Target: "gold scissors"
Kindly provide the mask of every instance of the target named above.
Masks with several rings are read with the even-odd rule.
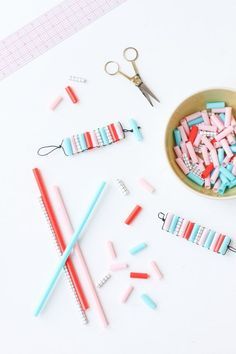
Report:
[[[131,77],[120,71],[120,67],[118,63],[114,61],[110,61],[105,64],[104,69],[107,74],[112,75],[120,74],[126,78],[138,87],[141,92],[152,106],[153,106],[150,96],[157,101],[160,102],[159,100],[152,92],[143,82],[137,68],[136,64],[136,60],[137,60],[139,55],[137,50],[133,47],[129,47],[125,49],[124,48],[123,55],[125,59],[126,60],[132,64],[135,74],[135,75]]]

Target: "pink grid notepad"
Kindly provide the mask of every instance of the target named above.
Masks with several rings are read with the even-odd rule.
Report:
[[[111,10],[127,0],[65,0],[57,6],[48,11],[6,38],[0,41],[0,81],[28,63],[58,44]]]

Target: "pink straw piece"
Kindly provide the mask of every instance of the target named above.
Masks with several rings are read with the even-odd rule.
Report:
[[[52,110],[55,110],[59,104],[60,104],[63,99],[63,97],[61,96],[59,96],[51,103],[49,108]]]
[[[181,151],[179,146],[174,146],[174,151],[176,155],[176,157],[177,157],[181,158],[182,156],[182,151]]]
[[[234,155],[233,154],[226,139],[222,139],[220,143],[221,143],[221,145],[223,148],[227,156],[230,158]]]
[[[198,163],[198,158],[194,150],[192,143],[190,141],[186,143],[186,146],[190,156],[193,163]]]
[[[199,132],[198,133],[193,143],[194,148],[195,147],[198,147],[201,141],[202,136],[201,135]]]
[[[184,219],[181,225],[178,235],[180,237],[184,237],[184,234],[187,227],[189,223],[189,221],[185,219]]]
[[[174,215],[172,213],[168,213],[164,223],[163,226],[163,230],[168,231]]]
[[[222,162],[222,166],[225,167],[228,165],[231,159],[231,157],[230,157],[226,155],[226,156]]]
[[[215,168],[219,166],[219,164],[218,155],[216,150],[215,148],[211,150],[210,153],[213,164]]]
[[[208,125],[202,123],[198,125],[198,127],[199,129],[204,131],[215,132],[217,131],[217,127],[216,126]]]
[[[204,184],[204,185],[206,189],[211,189],[211,181],[209,175],[206,179],[205,177]]]
[[[179,131],[182,139],[182,141],[187,142],[188,140],[188,138],[183,127],[183,126],[180,125],[178,128]]]
[[[206,146],[202,146],[201,150],[205,165],[209,165],[210,163],[210,158],[208,152],[208,150]]]
[[[183,118],[180,122],[184,129],[187,136],[189,136],[190,132],[190,130],[186,120],[184,119]]]
[[[206,110],[205,110],[201,112],[202,118],[203,116],[204,124],[209,125],[210,125],[210,121],[209,116]]]
[[[139,181],[140,185],[147,191],[150,193],[154,193],[155,191],[155,187],[150,184],[146,179],[142,178]]]
[[[113,242],[111,241],[107,241],[107,247],[109,255],[112,260],[114,260],[117,256],[114,246]]]
[[[207,137],[203,136],[202,137],[202,141],[204,145],[205,143],[205,145],[210,151],[214,149],[214,147],[211,143]]]
[[[219,167],[216,167],[212,173],[211,176],[211,183],[214,184],[215,184],[216,181],[219,175]]]
[[[180,147],[183,155],[184,154],[186,154],[189,158],[189,154],[185,143],[183,142],[180,143]]]
[[[190,172],[188,167],[187,167],[182,159],[183,158],[176,158],[176,162],[184,174],[186,175]]]
[[[221,180],[218,178],[213,187],[213,192],[216,193],[217,193],[219,188],[221,184]]]
[[[102,323],[105,328],[109,324],[107,319],[103,308],[97,293],[96,288],[94,284],[86,262],[82,252],[78,243],[77,243],[75,247],[75,253],[79,262],[78,262],[80,267],[83,272],[88,284],[91,294],[93,297],[95,306]],[[54,186],[53,189],[54,194],[56,203],[57,205],[58,213],[60,213],[60,217],[59,219],[63,225],[65,230],[67,231],[68,237],[72,237],[71,236],[74,232],[73,227],[64,203],[60,190],[57,186]]]
[[[202,113],[201,112],[197,112],[195,113],[194,113],[190,115],[185,118],[187,122],[191,122],[190,121],[200,117],[202,116]]]
[[[151,261],[151,266],[153,269],[159,280],[163,278],[163,275],[156,263],[155,261]]]
[[[224,123],[225,127],[229,127],[231,123],[232,109],[232,107],[225,107],[225,119]]]
[[[232,170],[232,173],[235,177],[236,175],[236,165],[234,163]]]
[[[210,111],[212,111],[212,113],[225,113],[225,108],[214,108]]]
[[[234,158],[232,160],[233,165],[236,165],[236,156],[234,156]]]
[[[227,135],[227,140],[230,145],[234,145],[236,143],[236,139],[234,135],[230,133],[230,134]]]
[[[217,114],[212,113],[210,118],[211,124],[216,126],[219,131],[223,130],[224,129],[224,125],[220,118],[216,115]]]
[[[121,302],[124,303],[126,303],[132,292],[133,292],[134,288],[133,286],[129,286],[125,291],[122,296],[121,298]]]
[[[110,270],[113,271],[118,271],[123,270],[127,268],[128,268],[128,264],[126,263],[114,263],[110,265]]]
[[[200,239],[197,244],[201,246],[203,246],[205,242],[207,237],[210,230],[206,228],[204,228],[204,230]]]
[[[220,141],[221,140],[227,136],[231,133],[233,132],[233,128],[232,126],[228,126],[228,127],[221,131],[221,133],[217,134],[215,137],[216,141]]]

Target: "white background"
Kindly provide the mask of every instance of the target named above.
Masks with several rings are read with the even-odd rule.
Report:
[[[157,217],[158,211],[171,211],[235,237],[235,201],[216,201],[197,196],[182,185],[172,173],[167,163],[164,150],[164,131],[171,113],[182,100],[196,91],[212,87],[236,87],[235,15],[236,1],[199,0],[194,2],[188,0],[144,1],[129,1],[0,83],[1,157],[0,211],[1,215],[0,278],[0,352],[6,354],[109,354],[147,353],[152,354],[234,354],[236,350],[235,340],[236,310],[235,254],[219,256],[172,237],[161,230]],[[128,261],[132,270],[149,271],[149,261],[155,259],[164,274],[164,280],[134,281],[135,290],[126,305],[120,304],[120,296],[129,283],[128,270],[115,274],[100,293],[110,324],[107,330],[101,327],[90,296],[89,326],[85,327],[81,324],[78,312],[63,275],[41,317],[34,318],[33,311],[40,295],[50,277],[58,259],[38,203],[38,192],[31,170],[36,166],[40,168],[48,186],[59,185],[66,201],[74,226],[78,224],[89,201],[102,179],[110,183],[97,211],[83,235],[81,245],[96,281],[106,272],[109,264],[105,244],[109,238],[114,241],[120,261]],[[38,158],[36,152],[38,147],[50,143],[59,143],[63,137],[101,126],[112,121],[120,120],[125,126],[129,118],[135,118],[143,128],[144,141],[140,143],[131,135],[124,141],[99,151],[88,152],[74,158],[66,158],[60,150],[48,158]],[[131,69],[122,57],[123,48],[133,45],[140,51],[138,66],[145,81],[161,100],[161,104],[152,108],[134,86],[121,77],[108,77],[103,70],[104,63],[112,58],[118,60],[125,71]],[[0,34],[2,38],[53,6],[57,1],[8,0],[0,3]],[[85,76],[88,80],[87,84],[74,85],[82,103],[73,106],[64,92],[69,74]],[[131,227],[124,225],[123,220],[137,202],[143,206],[143,211]],[[158,302],[158,310],[152,311],[139,300],[141,292],[147,292]],[[119,194],[113,181],[116,177],[123,178],[132,193],[126,198]],[[137,181],[142,175],[156,186],[156,194],[150,195],[140,188]],[[135,257],[128,254],[129,248],[142,241],[148,242],[148,249]],[[66,98],[54,113],[48,109],[49,103],[61,92]]]

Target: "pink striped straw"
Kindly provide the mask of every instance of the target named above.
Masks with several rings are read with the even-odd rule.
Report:
[[[180,125],[178,128],[179,131],[182,139],[182,141],[186,142],[187,140],[188,142],[188,138],[183,127],[183,126]]]
[[[217,131],[217,127],[216,126],[208,125],[202,123],[198,125],[198,127],[199,129],[204,131],[215,132]]]
[[[97,293],[96,288],[94,284],[85,259],[78,243],[77,243],[74,249],[80,265],[81,269],[83,269],[84,275],[86,279],[92,295],[94,299],[94,303],[96,307],[99,316],[102,322],[105,327],[109,324],[107,319],[103,308]],[[68,213],[64,202],[59,187],[55,186],[54,185],[53,190],[58,211],[60,213],[60,217],[59,219],[63,225],[69,237],[74,233],[73,227]]]
[[[190,121],[200,117],[202,116],[202,113],[201,112],[197,112],[195,113],[194,113],[186,117],[185,118],[187,122],[191,122]]]
[[[205,110],[201,112],[202,118],[203,116],[204,124],[209,125],[210,125],[210,121],[209,116],[206,110]]]
[[[216,167],[212,173],[211,178],[211,183],[214,184],[215,184],[216,181],[219,175],[219,167]]]
[[[189,221],[185,219],[184,219],[181,225],[178,235],[180,237],[184,237],[184,234],[187,227],[189,223]]]
[[[111,241],[107,241],[107,247],[109,255],[113,261],[116,257],[117,257],[113,242]]]
[[[186,146],[188,150],[190,156],[193,163],[198,163],[198,158],[194,150],[192,143],[190,141],[186,143]]]
[[[133,292],[134,288],[133,286],[129,286],[125,291],[122,296],[121,298],[121,302],[124,303],[126,303],[132,292]]]
[[[215,168],[219,166],[219,164],[218,155],[216,150],[215,148],[211,150],[210,153],[212,160],[213,164]]]
[[[230,126],[231,122],[232,111],[232,107],[226,107],[225,110],[225,119],[224,123],[225,127],[226,127]]]
[[[218,134],[215,137],[216,141],[220,141],[221,140],[227,136],[231,133],[233,132],[233,127],[231,126],[229,126],[223,130]]]
[[[208,152],[208,150],[206,146],[202,146],[201,150],[205,165],[209,165],[210,163],[210,158]]]
[[[184,129],[186,134],[188,135],[186,136],[189,136],[190,130],[186,120],[184,119],[183,118],[180,122]]]
[[[176,162],[182,171],[185,175],[189,173],[190,172],[188,168],[185,164],[183,160],[181,159],[183,158],[176,158]]]
[[[231,157],[226,155],[226,156],[222,162],[222,166],[225,167],[227,166],[231,159]]]
[[[182,157],[182,153],[179,147],[180,146],[175,146],[174,149],[176,156],[180,158]]]
[[[202,141],[205,145],[210,151],[214,149],[214,147],[211,143],[207,137],[203,136],[202,137],[201,141],[202,139]]]
[[[223,130],[224,129],[224,125],[223,123],[218,116],[215,115],[217,114],[212,113],[210,120],[211,120],[212,125],[215,125],[219,131]]]
[[[221,145],[223,148],[227,156],[230,158],[234,155],[233,154],[226,139],[222,139],[221,141]]]

